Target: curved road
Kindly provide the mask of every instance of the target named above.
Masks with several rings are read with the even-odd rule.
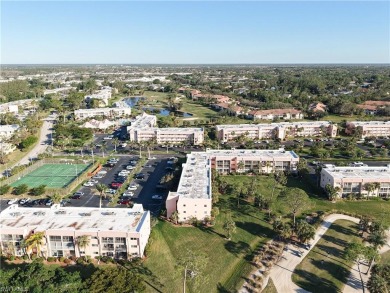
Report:
[[[37,158],[38,154],[40,154],[44,152],[51,143],[51,136],[53,129],[53,124],[57,117],[56,115],[51,115],[44,119],[44,120],[43,124],[41,128],[39,140],[38,142],[33,149],[22,158],[19,162],[12,166],[12,168],[16,166],[21,165],[28,164],[31,159],[33,159]]]
[[[297,255],[300,250],[296,247],[291,247],[290,243],[288,251],[285,251],[282,256],[282,260],[271,269],[270,275],[276,288],[279,293],[288,293],[293,292],[306,293],[309,292],[297,286],[292,280],[292,274],[295,268],[304,258],[308,254],[310,250],[304,250],[301,257]],[[317,229],[314,240],[312,240],[310,248],[314,247],[319,240],[326,232],[333,222],[337,220],[348,220],[359,224],[359,219],[350,216],[339,214],[333,214],[326,217],[319,228]],[[362,291],[359,274],[356,266],[354,266],[349,277],[346,285],[342,291],[345,293]],[[383,253],[390,249],[390,234],[389,236],[387,245],[381,249],[380,253]],[[368,279],[368,276],[363,274],[364,279]],[[366,268],[363,268],[362,272],[366,272]]]

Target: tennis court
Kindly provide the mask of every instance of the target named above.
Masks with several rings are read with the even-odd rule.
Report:
[[[24,176],[19,179],[10,185],[14,187],[22,184],[26,184],[31,188],[36,187],[40,185],[45,185],[50,188],[64,188],[69,184],[77,177],[81,174],[88,168],[89,164],[45,164],[40,167]]]

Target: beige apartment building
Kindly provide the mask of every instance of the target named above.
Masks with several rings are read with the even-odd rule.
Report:
[[[390,121],[349,121],[351,122],[347,122],[347,126],[345,132],[348,134],[352,134],[357,130],[355,129],[360,129],[361,131],[361,138],[363,139],[366,137],[389,137],[390,135]]]
[[[199,145],[203,144],[204,138],[204,132],[203,128],[181,128],[175,127],[163,128],[159,128],[156,126],[157,122],[156,116],[144,113],[137,117],[127,129],[129,136],[130,141],[140,142],[155,139],[158,144],[179,144],[185,142],[194,145]]]
[[[211,173],[213,169],[222,174],[237,172],[241,173],[251,171],[255,171],[263,173],[270,173],[280,171],[296,171],[299,160],[299,157],[292,151],[285,151],[281,149],[277,150],[208,150],[204,152],[193,152],[187,155],[187,161],[184,165],[177,192],[170,192],[166,201],[167,215],[169,218],[177,210],[180,223],[194,218],[201,220],[211,216],[212,202],[212,194]]]
[[[383,167],[370,167],[366,166],[360,167],[337,167],[333,165],[326,165],[326,167],[321,170],[321,177],[320,186],[324,189],[328,183],[333,187],[340,187],[339,197],[344,197],[352,193],[357,194],[361,194],[364,196],[371,196],[390,197],[390,165]],[[369,193],[366,187],[366,183],[379,183],[379,188]]]
[[[13,125],[0,125],[0,140],[4,141],[5,140],[11,138],[14,134],[16,132],[20,129],[20,126],[16,124],[11,124]]]
[[[278,139],[283,140],[289,137],[313,137],[326,136],[333,137],[337,136],[337,125],[326,121],[315,121],[311,122],[291,122],[256,124],[219,125],[216,126],[217,138],[222,142],[226,142],[243,135],[253,140],[268,139]]]
[[[114,119],[131,115],[131,109],[130,107],[126,107],[124,108],[104,108],[82,109],[76,110],[75,109],[74,114],[76,120],[81,120],[89,118],[98,117],[102,117],[107,118]]]
[[[294,109],[272,109],[268,110],[253,110],[249,112],[248,113],[248,118],[255,120],[265,120],[282,119],[286,120],[295,119],[303,119],[304,117],[302,111]]]
[[[142,257],[151,231],[150,222],[150,212],[144,210],[141,204],[135,204],[133,208],[105,208],[75,207],[60,207],[60,205],[54,205],[50,208],[26,208],[13,204],[0,213],[0,245],[3,252],[20,256],[26,253],[25,249],[21,246],[21,241],[28,238],[32,234],[39,232],[45,233],[40,248],[44,257],[65,257],[74,256],[78,257],[86,255],[91,257],[100,256],[106,256],[118,258]],[[77,240],[79,236],[88,236],[89,244],[85,247],[78,247]],[[34,248],[30,253],[38,251]]]

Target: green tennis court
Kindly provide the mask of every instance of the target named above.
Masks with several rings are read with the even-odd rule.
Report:
[[[40,185],[45,185],[50,188],[64,188],[87,169],[89,165],[87,164],[45,164],[40,167],[24,176],[19,179],[10,185],[14,187],[22,184],[26,184],[31,188],[36,187]]]

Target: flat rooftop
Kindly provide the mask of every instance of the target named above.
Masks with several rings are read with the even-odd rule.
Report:
[[[257,129],[263,127],[274,127],[272,128],[281,127],[298,127],[296,128],[302,127],[313,126],[317,127],[324,126],[329,126],[331,123],[328,121],[312,121],[308,122],[289,122],[271,123],[249,124],[237,124],[221,125],[217,125],[216,128],[217,130],[226,129],[238,129],[243,128],[241,129],[250,128]]]
[[[131,122],[131,125],[126,129],[134,129],[151,128],[151,125],[155,125],[157,120],[156,116],[155,115],[151,115],[144,113],[141,115],[137,116],[135,120]]]
[[[231,157],[259,157],[263,159],[269,158],[271,160],[274,158],[290,160],[291,159],[299,159],[299,156],[293,151],[285,151],[284,149],[270,150],[253,150],[241,149],[238,149],[234,150],[207,150],[206,153],[211,156],[224,157],[222,156]]]
[[[137,232],[137,228],[143,224],[142,218],[149,212],[143,210],[142,204],[134,204],[133,208],[104,208],[74,207],[61,207],[58,205],[54,205],[50,208],[38,208],[20,207],[16,204],[10,206],[0,213],[0,230],[5,228],[14,229],[22,229],[26,228],[30,230],[44,231],[47,230],[78,230],[94,232],[101,231],[110,231]]]
[[[390,126],[390,121],[350,121],[349,124],[354,124],[356,126],[363,126],[367,125],[374,126],[376,125],[381,126]]]
[[[186,198],[190,198],[197,199],[195,198],[211,199],[211,171],[209,159],[209,155],[204,152],[194,152],[187,155],[187,162],[183,166],[182,174],[180,180],[178,188],[177,193],[180,197]]]
[[[203,128],[182,128],[174,127],[171,127],[167,128],[152,128],[160,132],[181,132],[190,133],[203,132]]]
[[[390,181],[390,165],[382,167],[372,167],[368,166],[362,167],[339,167],[332,165],[327,165],[323,170],[331,175],[335,178],[341,179],[346,178],[373,178],[378,180],[378,181],[382,180],[386,180],[386,179]]]

